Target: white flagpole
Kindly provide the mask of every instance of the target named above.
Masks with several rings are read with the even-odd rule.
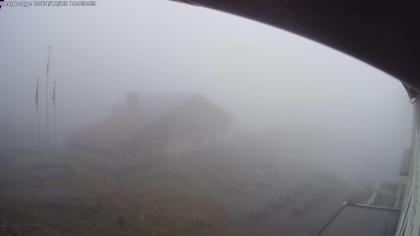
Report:
[[[56,122],[56,80],[54,80],[54,86],[52,98],[53,105],[54,111],[54,149],[56,156],[57,154],[57,130],[56,125],[57,127]]]
[[[37,116],[37,123],[38,145],[40,150],[42,149],[41,144],[42,146],[41,141],[40,124],[39,107],[39,76],[37,76],[37,82],[36,89],[35,100]]]
[[[49,134],[49,109],[48,111],[49,105],[49,98],[48,94],[49,90],[49,68],[51,52],[51,46],[49,46],[48,61],[47,60],[46,75],[46,126],[47,144],[47,159],[49,159],[50,155],[50,151]]]

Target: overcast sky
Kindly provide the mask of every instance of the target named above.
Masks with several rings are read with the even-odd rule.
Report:
[[[309,146],[312,142],[323,147],[319,153],[328,153],[328,157],[343,166],[376,165],[397,169],[403,150],[410,145],[411,119],[412,107],[400,82],[386,74],[360,61],[312,41],[254,21],[212,10],[163,0],[127,0],[121,1],[99,0],[96,7],[39,8],[33,7],[1,8],[0,13],[0,72],[0,131],[3,135],[1,146],[7,146],[16,141],[33,140],[36,124],[34,97],[37,74],[41,79],[41,92],[43,94],[48,46],[52,46],[50,78],[57,81],[57,102],[60,137],[64,136],[81,125],[105,116],[110,105],[123,98],[126,91],[138,91],[142,93],[169,92],[197,92],[203,94],[233,114],[237,123],[254,130],[280,129],[291,136],[303,135]]]

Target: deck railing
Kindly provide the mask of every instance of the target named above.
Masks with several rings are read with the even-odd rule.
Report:
[[[419,102],[414,103],[414,115],[413,124],[412,145],[411,160],[408,180],[406,190],[405,190],[403,203],[401,209],[401,214],[395,236],[419,236],[420,218],[420,172],[420,126],[420,96],[416,100]]]

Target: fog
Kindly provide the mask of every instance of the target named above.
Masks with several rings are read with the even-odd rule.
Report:
[[[40,107],[42,138],[45,145],[45,84],[48,47],[52,47],[50,70],[50,93],[55,79],[57,86],[57,133],[60,146],[67,145],[66,138],[83,127],[106,118],[112,106],[125,98],[127,92],[134,91],[140,94],[200,94],[232,115],[230,134],[247,133],[275,143],[280,147],[279,156],[320,168],[327,173],[347,179],[370,181],[399,180],[398,171],[403,152],[410,146],[412,110],[407,94],[399,81],[363,62],[330,48],[288,32],[244,18],[204,8],[166,1],[102,1],[96,7],[62,8],[9,7],[0,9],[0,72],[0,148],[37,147],[36,107],[34,101],[36,77],[40,76]]]

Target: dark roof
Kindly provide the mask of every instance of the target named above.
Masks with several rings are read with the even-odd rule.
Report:
[[[106,153],[119,146],[125,141],[137,136],[144,130],[150,130],[146,127],[164,126],[163,122],[169,118],[173,117],[182,119],[182,117],[192,117],[192,119],[197,119],[196,110],[206,116],[205,118],[210,119],[222,115],[228,114],[201,96],[192,94],[149,94],[138,96],[139,103],[137,108],[128,107],[127,103],[123,102],[116,104],[113,108],[114,113],[102,121],[88,125],[70,136],[67,140],[69,144],[77,147],[99,152]]]
[[[180,1],[212,8],[232,13],[263,22],[292,32],[314,40],[353,56],[374,66],[390,74],[399,79],[408,87],[420,89],[420,32],[419,28],[420,18],[420,1],[385,1],[373,0],[361,1],[347,0],[335,1],[321,0],[315,1],[307,0],[181,0]]]
[[[105,119],[99,122],[88,125],[72,135],[67,139],[68,143],[78,147],[103,152],[111,151],[110,150],[121,143],[126,139],[139,131],[167,112],[184,103],[192,97],[192,95],[180,94],[146,94],[138,96],[140,106],[136,109],[133,109],[128,106],[127,102],[123,101],[112,106],[113,113]]]

